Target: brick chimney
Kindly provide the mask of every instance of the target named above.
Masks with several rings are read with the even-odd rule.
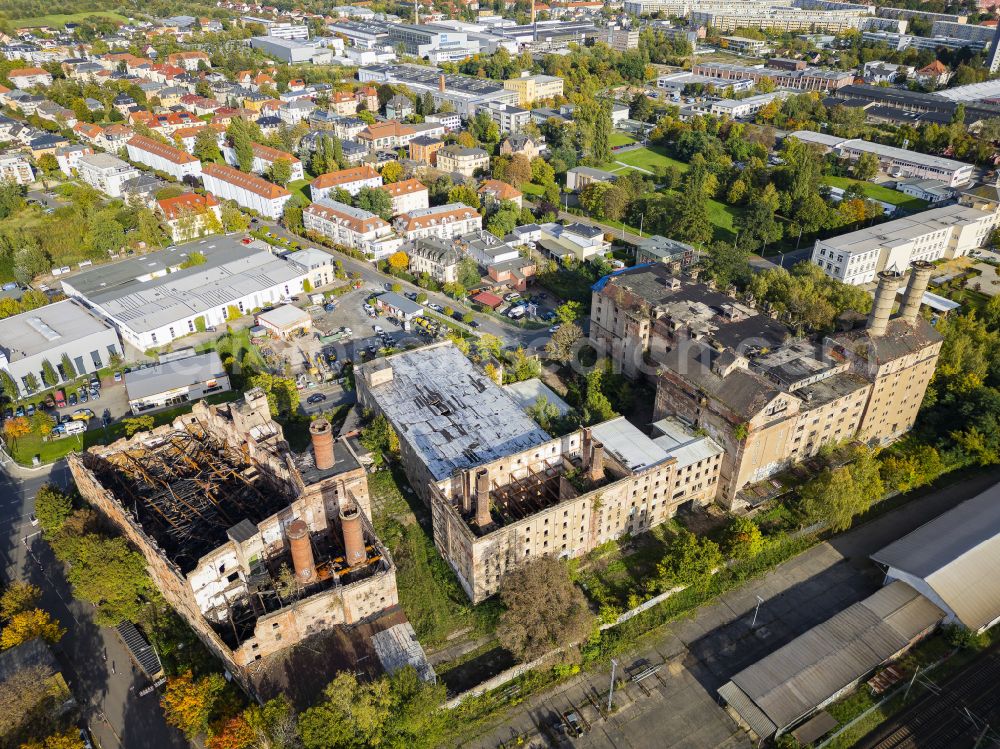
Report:
[[[492,524],[492,519],[490,513],[490,479],[488,469],[480,469],[476,474],[475,521],[478,528],[482,530]]]
[[[360,510],[356,504],[349,507],[341,506],[339,514],[345,548],[345,561],[351,567],[366,563],[367,558]]]
[[[309,428],[314,456],[314,460],[317,470],[329,470],[335,465],[334,448],[334,442],[331,424],[325,419],[317,419],[311,423]]]
[[[446,81],[445,76],[442,72],[439,77],[439,91],[443,94],[446,90]]]
[[[591,481],[596,483],[602,481],[604,477],[604,447],[602,442],[594,440],[592,450],[588,472],[588,477]]]
[[[291,555],[296,578],[301,584],[307,584],[315,580],[316,572],[314,559],[308,527],[302,520],[296,519],[286,527],[286,534],[289,540]]]

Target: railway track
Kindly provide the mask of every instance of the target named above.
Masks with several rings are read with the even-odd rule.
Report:
[[[1000,746],[1000,648],[995,647],[941,685],[939,692],[926,695],[898,716],[869,734],[855,745],[860,749],[968,749]]]

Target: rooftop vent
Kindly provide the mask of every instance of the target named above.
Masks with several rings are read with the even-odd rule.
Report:
[[[39,317],[35,316],[27,318],[27,323],[38,333],[44,337],[47,341],[53,341],[61,337],[59,333],[52,328]]]

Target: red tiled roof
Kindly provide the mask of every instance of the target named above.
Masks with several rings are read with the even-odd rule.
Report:
[[[187,193],[175,197],[159,200],[158,205],[164,216],[168,221],[187,215],[202,213],[211,208],[219,205],[219,201],[212,194],[201,195],[194,193]]]
[[[203,174],[211,176],[259,195],[267,199],[274,199],[291,195],[288,190],[255,175],[245,173],[227,165],[210,163],[203,166]]]
[[[135,135],[128,141],[128,145],[161,157],[176,164],[185,164],[198,161],[197,158],[180,149],[164,144],[157,140],[140,135]]]
[[[363,235],[387,226],[386,222],[378,216],[373,214],[369,218],[362,219],[348,213],[340,211],[333,207],[322,203],[311,203],[305,210],[305,212],[348,227],[353,231]]]
[[[51,75],[45,69],[37,67],[31,67],[29,68],[22,68],[12,69],[8,74],[8,78],[12,79],[16,77],[43,75]]]
[[[478,191],[480,194],[491,193],[495,193],[499,200],[512,200],[522,196],[522,193],[513,186],[503,181],[493,179],[489,179],[484,181]]]
[[[287,152],[258,143],[252,143],[253,152],[255,156],[265,161],[272,162],[283,159],[293,164],[299,163],[299,159]]]
[[[503,300],[498,296],[487,291],[483,291],[471,297],[472,301],[494,309],[502,304]]]
[[[383,189],[387,191],[393,197],[424,191],[428,189],[423,183],[416,179],[408,179],[402,181],[383,185]]]
[[[335,187],[341,185],[363,180],[379,178],[380,174],[367,164],[362,166],[345,169],[321,175],[313,180],[310,184],[311,187],[321,188]]]

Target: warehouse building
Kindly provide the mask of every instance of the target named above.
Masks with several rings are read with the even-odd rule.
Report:
[[[279,302],[301,292],[309,271],[296,263],[274,256],[263,242],[243,241],[237,236],[214,236],[209,238],[92,269],[62,281],[63,290],[68,296],[78,298],[113,324],[126,342],[142,351],[167,344],[204,326],[223,326],[235,315],[249,314],[253,310]],[[191,267],[181,267],[195,251],[204,256],[205,262]]]
[[[199,401],[190,413],[152,431],[71,455],[69,467],[80,493],[126,536],[144,557],[153,580],[164,596],[249,694],[257,694],[252,680],[269,659],[310,636],[371,621],[397,604],[394,564],[372,527],[365,471],[346,443],[334,439],[331,424],[321,419],[311,423],[312,450],[292,454],[280,425],[272,420],[265,392],[255,387],[238,402],[210,406]]]
[[[465,118],[473,117],[479,109],[491,102],[518,105],[519,91],[506,89],[502,82],[469,76],[443,73],[435,68],[408,64],[398,65],[379,65],[362,67],[358,71],[358,80],[364,83],[380,83],[401,84],[419,96],[430,93],[438,110],[447,102],[457,114]]]
[[[799,130],[789,135],[803,142],[820,145],[826,151],[854,162],[864,153],[873,154],[878,158],[880,169],[890,176],[903,178],[914,177],[939,180],[952,187],[963,186],[972,180],[974,165],[947,158],[931,155],[857,139],[846,139],[826,134]]]
[[[885,568],[887,579],[901,581],[911,586],[944,610],[948,620],[979,634],[1000,622],[1000,483],[925,524],[872,555],[874,561]]]
[[[123,355],[117,332],[112,326],[74,300],[64,300],[0,320],[0,369],[6,371],[17,386],[20,395],[25,396],[37,391],[29,386],[33,377],[39,387],[44,387],[42,372],[44,362],[48,361],[58,372],[62,380],[74,379],[66,376],[61,363],[63,355],[68,356],[76,375],[95,372],[108,365],[113,357]]]
[[[785,733],[854,688],[879,667],[896,659],[938,626],[945,617],[944,611],[908,585],[897,581],[842,611],[736,675],[718,690],[731,711],[762,740]]]
[[[125,374],[124,379],[130,410],[136,415],[183,404],[214,394],[231,390],[228,375],[217,352],[211,351],[206,353],[160,362],[148,367],[134,370]]]
[[[444,342],[368,362],[356,370],[358,400],[362,407],[385,416],[398,434],[402,465],[417,495],[430,506],[435,543],[473,603],[495,594],[507,572],[525,560],[547,554],[572,559],[622,535],[641,533],[671,518],[679,508],[710,502],[717,486],[721,449],[707,450],[696,482],[678,482],[681,462],[675,449],[696,458],[687,443],[698,436],[689,430],[685,438],[659,444],[621,417],[555,439],[537,426],[511,394],[473,366],[452,342]]]

